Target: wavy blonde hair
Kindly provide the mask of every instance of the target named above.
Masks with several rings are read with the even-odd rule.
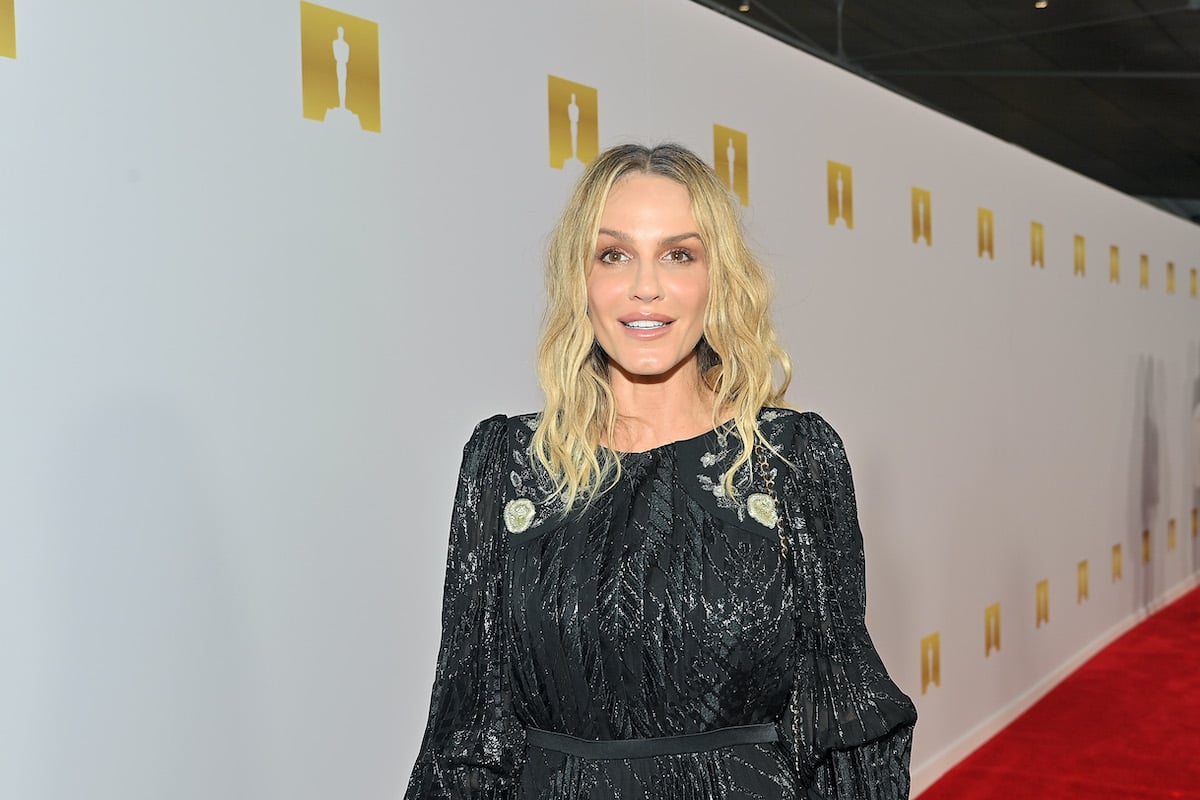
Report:
[[[768,275],[747,246],[734,200],[709,166],[685,147],[670,142],[651,148],[631,144],[616,146],[600,154],[584,172],[548,242],[545,273],[547,306],[536,366],[547,404],[530,446],[532,456],[546,469],[555,487],[554,494],[568,510],[581,498],[588,504],[620,478],[620,454],[598,444],[612,441],[618,417],[611,386],[607,356],[596,342],[587,310],[587,278],[593,264],[601,217],[612,186],[631,173],[665,176],[687,188],[695,221],[707,255],[709,290],[702,335],[696,349],[701,380],[714,394],[712,411],[714,428],[729,409],[744,449],[724,477],[726,493],[734,495],[733,473],[749,460],[760,433],[756,418],[761,407],[780,405],[791,379],[790,361],[778,342],[768,314],[771,294]],[[777,365],[782,379],[774,381]]]

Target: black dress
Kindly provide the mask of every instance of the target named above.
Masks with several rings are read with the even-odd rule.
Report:
[[[439,655],[428,724],[405,800],[777,800],[796,798],[907,798],[914,706],[889,678],[865,629],[864,563],[850,471],[838,434],[817,414],[764,408],[758,419],[767,445],[735,474],[736,495],[726,496],[721,478],[743,447],[731,425],[641,453],[623,455],[620,482],[589,507],[566,515],[546,502],[547,482],[526,451],[539,417],[494,417],[479,424],[465,449],[450,536]]]

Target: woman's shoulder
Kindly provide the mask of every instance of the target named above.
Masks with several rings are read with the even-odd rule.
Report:
[[[760,430],[765,440],[777,450],[795,453],[810,446],[821,448],[842,447],[842,440],[834,428],[820,413],[810,410],[800,410],[788,407],[765,407],[759,412],[758,421]]]
[[[507,417],[505,427],[509,446],[512,450],[520,452],[528,451],[534,434],[538,429],[542,416],[541,412],[530,412]]]
[[[512,416],[497,414],[480,421],[464,449],[464,464],[473,465],[492,464],[490,472],[499,482],[506,499],[533,499],[551,495],[554,487],[544,469],[540,469],[531,452],[531,441],[541,416],[539,412]]]
[[[519,436],[528,437],[537,429],[541,416],[541,412],[532,412],[513,416],[498,413],[483,419],[475,425],[470,442],[485,440],[497,436],[502,432],[510,434],[515,433]]]
[[[496,442],[506,430],[509,418],[503,414],[495,414],[480,421],[476,424],[464,448],[469,453],[485,449]]]

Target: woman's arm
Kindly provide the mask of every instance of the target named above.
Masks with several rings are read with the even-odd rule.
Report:
[[[500,615],[506,543],[499,530],[500,488],[506,461],[506,417],[497,416],[479,423],[464,450],[451,525],[443,602],[441,641],[426,731],[405,796],[406,800],[508,800],[515,795],[525,747],[525,728],[513,717],[507,684],[503,674]]]
[[[797,468],[785,483],[783,502],[786,524],[792,541],[792,566],[795,571],[797,630],[796,676],[791,705],[781,724],[801,782],[807,784],[810,798],[845,800],[903,800],[909,793],[909,758],[916,711],[911,701],[890,679],[865,627],[865,563],[850,467],[840,437],[819,415],[808,413],[797,417],[795,447],[790,455]]]

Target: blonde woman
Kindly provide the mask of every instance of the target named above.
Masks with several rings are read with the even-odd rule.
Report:
[[[442,638],[427,730],[408,788],[407,800],[773,800],[799,798],[906,798],[914,706],[889,678],[866,632],[863,552],[849,467],[839,437],[821,417],[782,408],[791,369],[769,323],[767,277],[745,244],[735,206],[711,169],[682,146],[623,146],[604,151],[585,171],[551,239],[547,262],[548,311],[537,362],[547,405],[540,414],[480,422],[466,447],[454,509],[444,599]]]

